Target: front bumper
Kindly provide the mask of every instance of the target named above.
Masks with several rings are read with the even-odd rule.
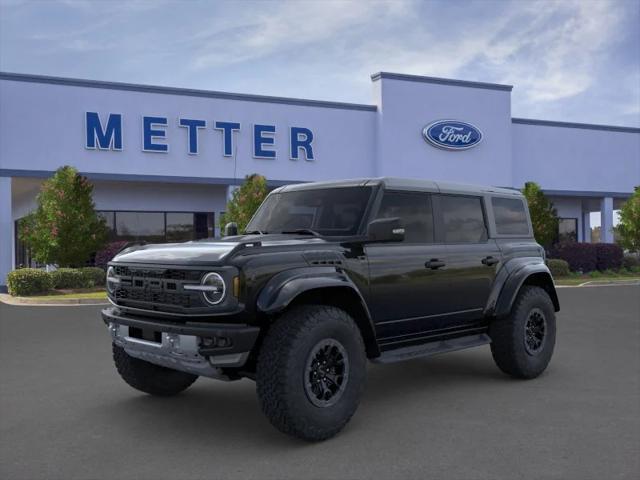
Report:
[[[131,356],[162,366],[198,375],[224,379],[223,368],[238,368],[244,365],[259,335],[260,328],[246,325],[195,322],[182,323],[135,316],[123,313],[115,306],[102,310],[103,321],[107,324],[114,343],[123,348]]]

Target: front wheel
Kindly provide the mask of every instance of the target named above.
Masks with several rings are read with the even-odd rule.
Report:
[[[257,369],[257,391],[262,410],[276,428],[285,433],[305,440],[314,441],[324,440],[337,434],[348,422],[357,409],[364,387],[366,372],[366,357],[363,341],[359,330],[352,318],[344,311],[335,307],[318,305],[304,305],[292,308],[275,322],[266,336],[259,355]]]
[[[548,294],[544,289],[534,286],[523,286],[514,303],[510,315],[502,319],[495,320],[490,326],[489,333],[492,341],[491,350],[494,360],[499,368],[505,373],[517,378],[529,379],[537,377],[545,370],[551,359],[554,349],[556,334],[556,326],[554,306]]]
[[[117,370],[124,381],[132,387],[138,390],[152,395],[161,396],[170,396],[175,395],[185,390],[195,382],[198,376],[160,366],[129,356],[122,347],[112,344],[114,362]]]

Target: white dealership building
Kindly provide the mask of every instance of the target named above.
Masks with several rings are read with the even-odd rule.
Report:
[[[613,212],[640,184],[640,128],[511,118],[511,86],[381,72],[372,76],[373,102],[367,105],[264,96],[7,73],[0,73],[0,285],[5,285],[7,272],[28,260],[16,234],[19,221],[33,208],[41,183],[62,165],[73,165],[93,182],[95,205],[106,219],[114,239],[173,241],[211,236],[231,190],[248,174],[256,172],[266,176],[272,186],[296,182],[378,176],[397,176],[520,188],[528,181],[537,181],[552,200],[561,218],[561,234],[590,242],[590,212],[601,212],[602,241],[612,241]]]

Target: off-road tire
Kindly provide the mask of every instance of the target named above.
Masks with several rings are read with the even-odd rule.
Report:
[[[307,441],[321,441],[334,436],[347,424],[357,408],[364,389],[366,374],[366,357],[364,344],[359,330],[352,318],[344,311],[336,307],[320,305],[300,305],[290,309],[274,322],[266,336],[260,350],[257,366],[257,393],[262,410],[274,426],[282,432]],[[325,341],[336,341],[341,344],[348,359],[349,371],[343,392],[333,405],[320,407],[313,404],[304,385],[307,366],[315,347]]]
[[[113,356],[116,368],[123,380],[132,387],[140,391],[157,396],[170,396],[178,394],[186,389],[195,382],[198,376],[160,366],[129,356],[122,347],[112,344]]]
[[[489,332],[491,339],[491,350],[495,363],[505,373],[514,377],[524,379],[531,379],[540,375],[546,368],[549,363],[553,353],[556,335],[556,326],[554,306],[547,292],[540,287],[524,285],[520,290],[508,316],[494,321],[490,324]],[[525,330],[530,314],[535,314],[536,310],[543,315],[545,323],[544,341],[537,352],[533,353],[527,350]]]

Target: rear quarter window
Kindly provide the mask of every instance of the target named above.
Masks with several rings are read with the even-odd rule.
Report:
[[[502,235],[529,235],[529,225],[527,219],[524,202],[520,199],[492,197],[491,201],[496,225],[496,233]]]

